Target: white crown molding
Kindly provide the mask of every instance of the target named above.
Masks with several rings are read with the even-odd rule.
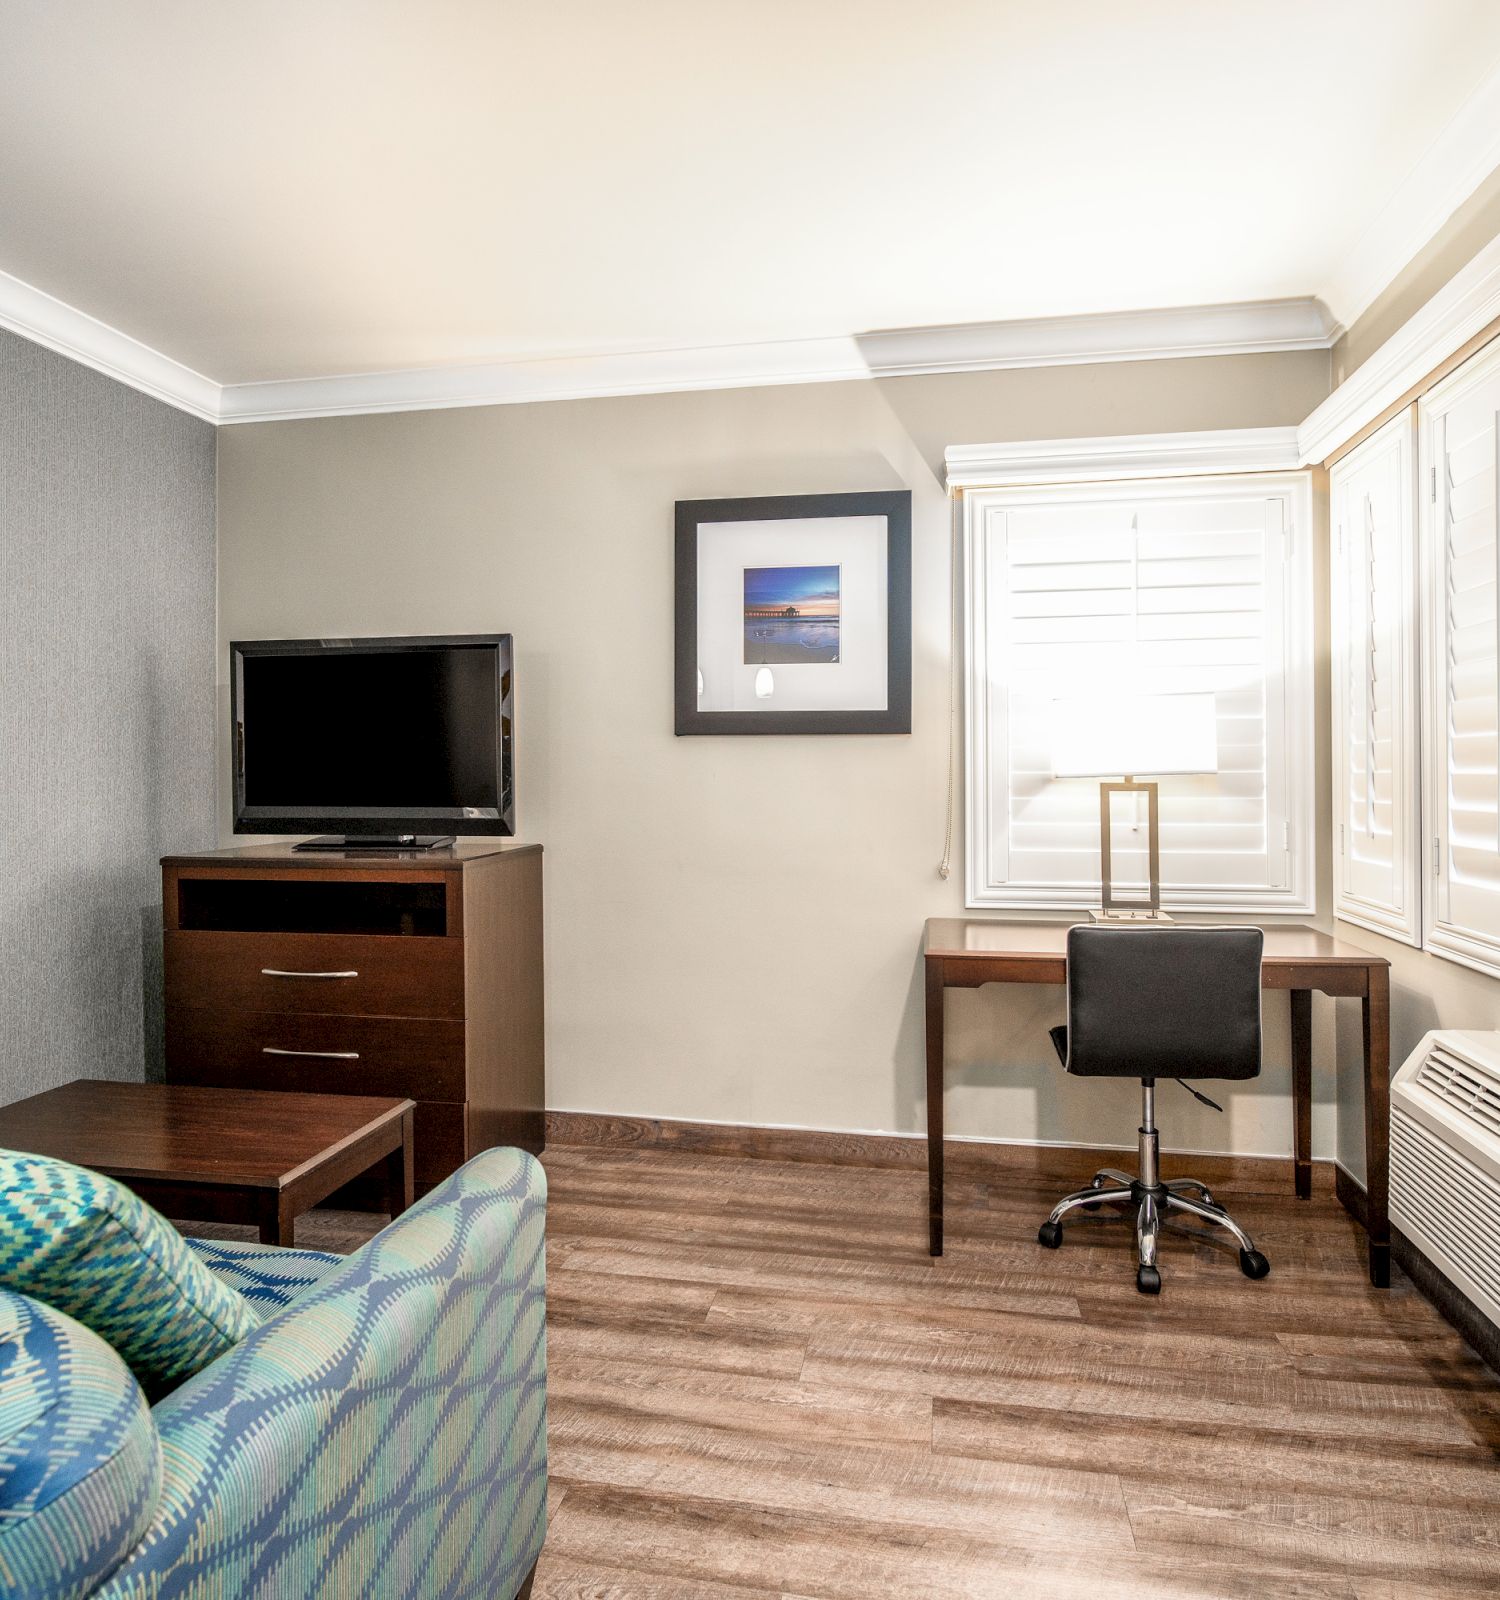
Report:
[[[1322,462],[1487,326],[1500,318],[1500,240],[1499,236],[1487,245],[1303,421],[1297,432],[1302,463]]]
[[[229,385],[222,392],[219,421],[227,423],[536,402],[670,392],[869,379],[870,373],[852,337],[656,350],[635,350],[518,360],[470,366],[376,372],[317,378]]]
[[[949,489],[1260,472],[1294,470],[1299,464],[1297,428],[1284,427],[1013,442],[949,447],[945,453]]]
[[[220,386],[197,372],[83,312],[10,275],[0,272],[0,326],[101,372],[129,386],[205,420],[218,421]]]
[[[1468,97],[1426,150],[1335,270],[1322,296],[1346,327],[1351,327],[1500,163],[1500,72],[1498,68]]]
[[[847,337],[536,358],[470,366],[379,372],[225,386],[218,420],[227,423],[858,379],[909,374],[1303,349],[1327,349],[1339,332],[1320,301],[1301,299],[927,329],[894,330]]]
[[[206,420],[221,424],[761,386],[859,380],[921,372],[946,372],[1328,347],[1338,332],[1321,303],[1308,299],[878,332],[858,336],[535,357],[471,365],[372,372],[222,385],[16,278],[0,273],[0,325]]]
[[[1329,349],[1341,331],[1321,300],[1304,298],[1043,318],[966,325],[876,331],[859,336],[858,343],[871,371],[878,377],[1298,350]]]

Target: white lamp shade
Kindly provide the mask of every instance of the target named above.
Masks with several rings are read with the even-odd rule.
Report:
[[[1213,773],[1218,770],[1216,702],[1213,693],[1191,694],[1071,697],[1052,701],[1052,770],[1054,776],[1134,777]]]

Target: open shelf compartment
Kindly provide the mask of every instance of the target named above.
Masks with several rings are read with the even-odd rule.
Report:
[[[231,877],[181,877],[178,883],[178,927],[184,930],[309,933],[445,937],[448,932],[447,896],[444,884],[418,881],[385,881]]]

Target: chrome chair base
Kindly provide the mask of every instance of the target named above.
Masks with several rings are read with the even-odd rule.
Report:
[[[1041,1245],[1056,1249],[1062,1244],[1061,1219],[1071,1211],[1109,1204],[1127,1204],[1134,1208],[1138,1263],[1137,1287],[1142,1293],[1159,1294],[1158,1243],[1161,1223],[1176,1211],[1223,1228],[1238,1242],[1240,1269],[1251,1279],[1265,1278],[1271,1269],[1268,1260],[1256,1248],[1250,1236],[1214,1198],[1207,1186],[1194,1178],[1160,1179],[1158,1167],[1158,1132],[1154,1123],[1154,1082],[1143,1082],[1143,1116],[1139,1136],[1139,1175],[1134,1177],[1116,1169],[1100,1169],[1089,1188],[1074,1192],[1058,1202],[1037,1232]]]

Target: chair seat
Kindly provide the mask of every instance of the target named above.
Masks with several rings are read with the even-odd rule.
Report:
[[[1058,1055],[1060,1062],[1066,1067],[1068,1052],[1068,1031],[1066,1026],[1060,1025],[1049,1030],[1049,1035]]]
[[[287,1306],[344,1264],[346,1257],[326,1252],[283,1248],[238,1241],[210,1240],[189,1237],[184,1240],[212,1276],[244,1298],[263,1320]]]

